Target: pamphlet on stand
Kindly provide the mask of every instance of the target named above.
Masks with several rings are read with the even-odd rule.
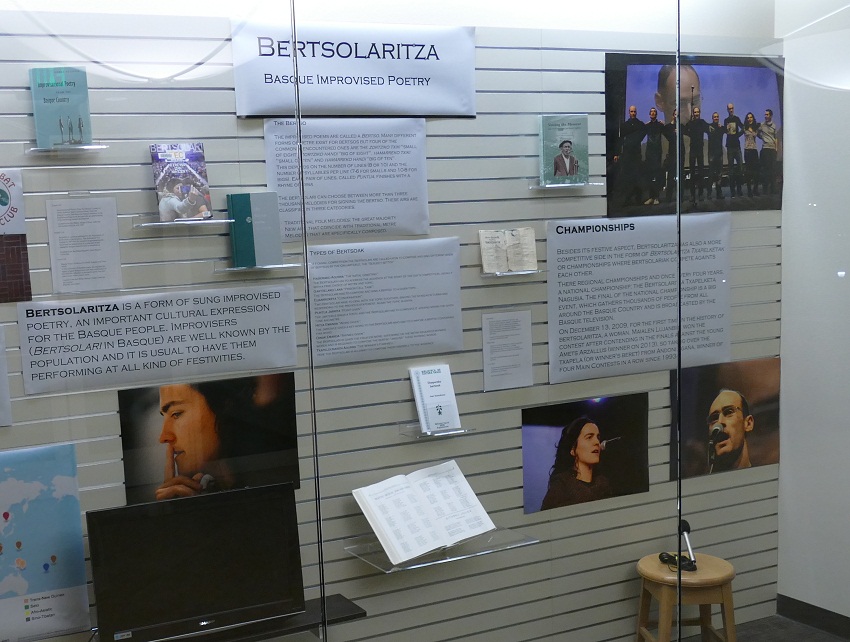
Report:
[[[351,491],[391,562],[396,565],[487,532],[496,528],[460,470],[456,462],[454,460],[405,475],[398,475],[381,482]]]
[[[429,434],[461,429],[461,424],[448,363],[428,366],[409,368],[411,381],[422,433]]]
[[[86,69],[70,67],[51,67],[49,68],[31,68],[29,72],[36,132],[36,144],[38,148],[47,149],[91,145],[92,139]]]
[[[536,239],[534,229],[529,227],[506,230],[479,230],[479,236],[482,260],[482,271],[486,274],[504,274],[537,271]]]

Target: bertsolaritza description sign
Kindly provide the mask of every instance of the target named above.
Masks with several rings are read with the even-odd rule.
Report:
[[[294,42],[290,25],[275,25],[264,22],[233,22],[232,41],[237,116],[286,116],[295,114],[295,86],[298,85],[301,114],[311,116],[357,115],[394,116],[475,116],[475,58],[474,29],[465,27],[352,24],[299,24]],[[298,72],[295,76],[293,60],[297,57]]]
[[[303,163],[304,191],[308,231],[311,236],[356,235],[419,235],[428,233],[428,207],[424,119],[402,118],[302,119],[302,159],[297,152],[296,119],[266,119],[264,127],[268,186],[278,194],[282,233],[285,240],[296,240],[301,237],[300,193],[299,180]]]
[[[682,361],[686,367],[730,360],[730,318],[729,259],[730,213],[682,216],[680,250],[674,216],[609,219],[585,219],[550,221],[547,228],[548,296],[548,318],[550,382],[561,382],[676,368],[680,311],[681,307]]]
[[[79,300],[19,303],[18,308],[24,388],[27,394],[79,390],[176,380],[191,380],[195,377],[284,367],[296,364],[296,351],[293,290],[289,284]]]

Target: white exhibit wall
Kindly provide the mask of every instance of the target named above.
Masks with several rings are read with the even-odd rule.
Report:
[[[850,217],[847,210],[847,160],[848,132],[839,125],[850,111],[850,81],[847,61],[850,56],[850,10],[839,11],[822,20],[823,14],[802,12],[797,8],[792,26],[813,25],[786,39],[786,122],[793,123],[785,132],[785,187],[783,221],[782,435],[783,463],[780,474],[779,559],[779,594],[850,617],[846,589],[850,566],[846,551],[850,477],[847,386],[850,376],[850,335],[847,322],[850,316]]]

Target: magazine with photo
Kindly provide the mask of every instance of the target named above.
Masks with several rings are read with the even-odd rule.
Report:
[[[150,145],[150,149],[155,190],[157,194],[160,222],[171,222],[183,219],[203,219],[212,217],[212,211],[203,142],[193,142],[191,143],[156,143]]]

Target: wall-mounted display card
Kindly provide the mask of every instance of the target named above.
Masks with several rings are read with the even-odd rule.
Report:
[[[297,41],[293,43],[290,24],[275,25],[264,22],[232,22],[232,41],[237,116],[283,116],[295,114],[295,83],[299,89],[299,104],[303,114],[313,116],[353,115],[398,116],[475,116],[475,45],[473,28],[458,27],[363,24],[298,24]],[[293,75],[293,56],[297,56],[298,76]]]
[[[679,246],[677,240],[677,220],[674,215],[625,219],[582,219],[551,221],[547,223],[549,374],[552,383],[676,368],[679,310],[681,306],[682,336],[682,360],[686,367],[730,360],[730,212],[710,214],[690,215],[681,219],[681,279],[679,275]]]
[[[38,148],[52,148],[67,145],[90,145],[92,141],[89,101],[86,70],[72,67],[53,67],[51,68],[31,68],[29,72],[36,132],[36,144]]]
[[[157,194],[160,222],[169,222],[179,219],[202,218],[212,218],[212,212],[203,143],[156,143],[150,145],[154,186]]]
[[[54,292],[65,293],[118,289],[122,287],[117,211],[115,198],[52,199],[46,202],[52,279]]]
[[[778,463],[780,458],[780,375],[781,365],[779,357],[743,361],[738,361],[682,369],[677,387],[677,371],[671,371],[671,407],[674,413],[671,429],[675,434],[678,425],[681,437],[681,477],[685,478]],[[671,481],[679,474],[675,461],[671,461]],[[677,388],[681,394],[679,404],[674,396]],[[673,437],[670,448],[675,450],[677,438]],[[676,422],[675,412],[678,407],[682,414]]]
[[[589,145],[588,140],[588,116],[584,114],[567,114],[563,115],[540,115],[539,120],[539,140],[540,144],[539,171],[540,185],[544,186],[565,184],[572,185],[582,185],[588,182]]]
[[[0,426],[11,426],[12,422],[10,392],[8,376],[7,361],[5,342],[5,333],[2,327],[0,327]]]
[[[350,235],[410,235],[427,234],[429,226],[425,145],[425,123],[423,119],[306,119],[301,122],[305,201],[308,230],[311,236]],[[297,240],[301,237],[300,172],[296,146],[296,120],[266,119],[264,128],[265,138],[267,184],[279,194],[282,230],[285,240]]]
[[[482,263],[482,272],[486,274],[507,274],[513,272],[529,272],[538,270],[537,262],[536,241],[534,229],[529,227],[506,230],[480,230],[479,235]]]
[[[451,461],[405,475],[397,475],[381,482],[353,490],[352,494],[379,540],[391,563],[398,564],[437,549],[449,546],[496,528],[455,461]]]
[[[294,375],[290,372],[199,382],[172,382],[161,386],[138,388],[118,391],[126,495],[128,504],[192,496],[231,489],[287,482],[300,486],[297,446]]]
[[[596,398],[522,409],[523,502],[525,514],[619,496],[649,491],[648,436],[648,394],[644,393]]]
[[[253,193],[227,194],[228,215],[232,219],[230,235],[233,267],[249,267],[278,265],[282,263],[282,246],[280,218],[278,208],[278,195],[274,192],[259,192]]]
[[[4,641],[23,642],[83,631],[90,627],[89,603],[75,452],[73,445],[53,445],[43,447],[0,451],[0,598],[0,619]]]
[[[533,386],[532,352],[532,319],[530,310],[482,314],[483,367],[484,383],[484,390],[497,390]]]
[[[0,169],[0,234],[26,234],[25,215],[21,169]]]
[[[296,364],[294,297],[291,284],[171,292],[81,300],[45,301],[17,304],[25,393],[30,394],[42,392],[75,391],[178,380],[190,381],[200,376],[236,374],[240,372],[287,367]]]
[[[395,358],[462,350],[463,340],[460,293],[460,243],[457,237],[435,239],[313,246],[308,248],[309,280],[312,302],[310,309],[314,340],[312,345],[315,362],[320,365]]]
[[[409,370],[414,397],[422,433],[427,434],[461,429],[461,425],[449,364],[437,364],[435,365],[412,367]]]

